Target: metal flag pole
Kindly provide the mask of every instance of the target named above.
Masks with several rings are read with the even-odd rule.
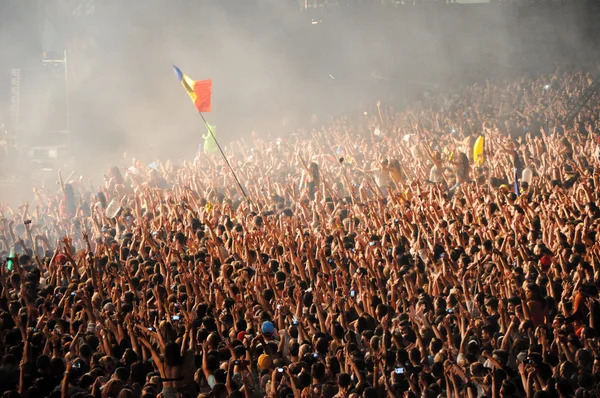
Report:
[[[230,170],[231,171],[236,182],[243,195],[248,202],[250,201],[238,178],[226,156],[223,151],[214,134],[211,125],[207,123],[207,122],[202,112],[199,112],[200,115],[210,134],[217,146],[227,165]]]

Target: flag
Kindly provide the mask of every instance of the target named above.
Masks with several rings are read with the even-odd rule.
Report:
[[[212,137],[216,132],[216,127],[207,123],[206,122],[207,129],[207,133],[203,135],[204,141],[204,143],[203,147],[204,153],[213,153],[217,152],[216,138]]]
[[[192,100],[199,112],[211,112],[212,80],[194,81],[186,75],[177,67],[173,65],[173,68],[177,77]]]
[[[473,149],[473,160],[476,167],[482,167],[484,163],[485,159],[484,149],[485,145],[485,138],[482,134],[482,136],[479,136],[475,142]]]

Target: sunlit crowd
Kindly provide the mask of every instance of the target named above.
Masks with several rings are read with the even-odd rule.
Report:
[[[108,170],[102,186],[91,187],[58,173],[60,192],[35,188],[30,203],[1,207],[0,236],[0,393],[2,398],[305,397],[424,397],[530,397],[597,397],[600,393],[600,304],[599,300],[600,264],[600,98],[597,94],[571,116],[570,111],[593,79],[585,72],[561,72],[551,76],[469,86],[458,92],[427,94],[401,110],[379,101],[363,112],[314,124],[309,128],[230,145],[224,150],[241,184],[241,188],[219,153],[200,151],[192,162],[138,161]]]

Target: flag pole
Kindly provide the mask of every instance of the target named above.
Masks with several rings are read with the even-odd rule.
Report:
[[[238,178],[226,156],[223,151],[214,134],[211,126],[207,122],[202,112],[199,113],[211,136],[216,144],[228,167],[232,173],[235,180],[237,184],[245,199],[249,202],[250,201]]]

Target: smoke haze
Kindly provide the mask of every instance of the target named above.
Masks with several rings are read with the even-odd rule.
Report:
[[[191,159],[202,140],[203,124],[171,71],[174,63],[193,79],[213,79],[213,112],[206,115],[210,123],[216,125],[222,145],[255,131],[264,135],[284,136],[294,127],[310,125],[310,116],[316,113],[322,122],[330,116],[355,111],[379,99],[400,104],[428,90],[445,90],[465,83],[529,74],[552,73],[558,65],[582,67],[596,60],[598,36],[588,3],[520,5],[524,3],[467,5],[425,4],[395,8],[358,1],[340,1],[341,6],[300,12],[297,1],[186,1],[180,0],[78,1],[51,0],[46,2],[3,0],[0,10],[1,79],[4,100],[0,94],[0,114],[6,114],[7,71],[16,67],[28,70],[38,62],[41,51],[67,49],[69,58],[69,90],[71,131],[78,173],[90,175],[113,164],[125,164],[123,152],[149,162],[156,158]],[[35,85],[23,85],[21,112],[28,128],[19,132],[21,142],[39,140],[44,133],[44,107],[32,105],[48,87],[39,79]],[[78,2],[76,12],[85,15],[74,16],[72,6]]]

